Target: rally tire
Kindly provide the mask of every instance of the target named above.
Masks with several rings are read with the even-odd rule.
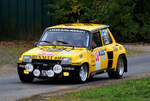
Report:
[[[19,70],[18,68],[18,73],[20,81],[23,83],[29,83],[33,82],[34,78],[32,75],[27,75],[23,74],[22,70]]]
[[[21,81],[21,82],[26,83],[32,83],[34,79],[34,78],[29,76],[23,75],[19,75],[19,77]]]
[[[78,81],[81,83],[87,82],[86,81],[88,77],[88,66],[85,64],[81,66],[80,69],[78,76]]]
[[[19,75],[20,81],[24,83],[32,83],[34,79],[33,77],[25,75]]]
[[[108,71],[108,75],[110,78],[114,78],[119,79],[123,77],[125,67],[125,63],[124,58],[120,55],[118,59],[117,64],[116,71],[112,70]]]

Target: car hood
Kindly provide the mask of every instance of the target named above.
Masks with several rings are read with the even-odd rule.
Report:
[[[40,46],[32,49],[31,49],[23,54],[22,56],[32,56],[32,59],[46,59],[59,60],[65,57],[69,57],[70,58],[78,56],[81,54],[82,54],[88,50],[86,48],[74,47],[70,47],[56,46],[57,47],[53,46]]]

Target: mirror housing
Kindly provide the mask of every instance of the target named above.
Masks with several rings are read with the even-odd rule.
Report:
[[[96,45],[92,45],[91,48],[93,49],[97,47]]]
[[[37,47],[38,46],[38,42],[35,42],[34,45],[34,47]]]

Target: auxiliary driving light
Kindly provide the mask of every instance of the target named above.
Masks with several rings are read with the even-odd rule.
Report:
[[[54,72],[51,70],[47,70],[49,71],[46,71],[47,76],[49,77],[53,77],[54,76]]]
[[[39,77],[40,75],[40,70],[39,69],[35,69],[33,72],[34,76]]]
[[[62,66],[57,64],[53,67],[53,71],[57,74],[61,73],[62,71]]]
[[[33,71],[33,65],[31,64],[26,64],[25,67],[26,71],[31,72]]]

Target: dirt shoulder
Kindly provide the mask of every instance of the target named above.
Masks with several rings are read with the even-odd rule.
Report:
[[[45,93],[38,95],[33,96],[29,98],[18,100],[19,101],[41,101],[45,100],[44,101],[51,98],[52,97],[63,95],[69,93],[78,91],[87,89],[101,87],[109,85],[113,85],[118,83],[125,82],[129,80],[136,80],[146,78],[150,78],[150,73],[144,73],[140,74],[137,74],[132,76],[128,76],[121,79],[112,79],[102,80],[94,82],[90,82],[92,81],[85,83],[87,84],[83,84],[79,86],[67,89],[59,90],[53,92]]]

